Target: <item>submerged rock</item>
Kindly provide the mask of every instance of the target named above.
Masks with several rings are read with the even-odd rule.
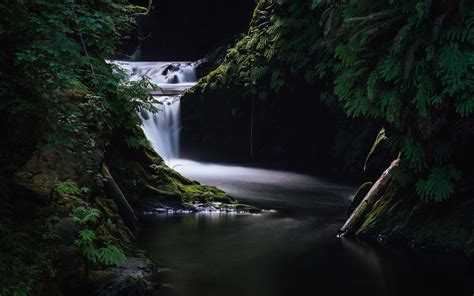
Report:
[[[156,207],[144,212],[144,214],[148,215],[159,214],[181,214],[204,213],[249,213],[254,214],[263,212],[261,209],[248,205],[236,203],[232,204],[223,203],[219,202],[189,202],[178,206],[168,205],[164,205]]]
[[[158,275],[158,270],[150,261],[145,259],[132,257],[127,259],[118,267],[105,271],[101,271],[91,272],[91,281],[96,289],[95,294],[102,296],[113,296],[117,295],[126,296],[147,296],[156,295],[159,288],[156,278]]]

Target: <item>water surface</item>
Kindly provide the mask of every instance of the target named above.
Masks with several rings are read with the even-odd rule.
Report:
[[[346,219],[346,207],[354,192],[354,188],[314,177],[295,173],[248,167],[198,163],[186,160],[173,160],[170,165],[188,177],[207,184],[217,185],[243,202],[274,210],[259,215],[241,214],[201,214],[169,215],[163,214],[146,216],[146,226],[139,237],[140,244],[150,252],[151,257],[163,268],[162,281],[166,286],[161,295],[198,296],[248,296],[333,295],[473,295],[473,276],[463,259],[434,255],[424,255],[372,246],[358,241],[336,238],[336,233]]]

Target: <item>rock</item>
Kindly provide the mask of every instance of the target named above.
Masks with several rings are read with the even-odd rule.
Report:
[[[174,75],[170,78],[168,78],[168,83],[174,84],[179,83],[179,79],[177,75]]]
[[[171,64],[167,64],[169,65],[165,66],[161,74],[164,76],[166,76],[170,73],[168,72],[176,72],[180,70],[180,65],[177,63],[173,63]]]
[[[228,44],[224,44],[215,48],[215,49],[208,53],[205,57],[194,62],[193,65],[195,67],[198,78],[204,77],[205,76],[214,70],[223,63],[228,50],[229,46]]]
[[[75,240],[78,229],[78,228],[72,217],[64,217],[66,218],[62,218],[54,225],[53,230],[55,234],[59,236],[58,240],[59,244],[67,246],[72,245],[74,244],[74,240]]]
[[[90,278],[96,288],[95,294],[102,296],[141,296],[156,295],[158,289],[158,285],[156,282],[158,271],[151,262],[145,259],[131,257],[123,262],[120,267],[114,268],[106,272],[100,271],[91,272]]]
[[[79,249],[75,246],[58,246],[56,253],[56,265],[57,273],[56,271],[57,281],[60,285],[60,289],[64,292],[67,293],[83,287],[85,282],[85,277],[86,273],[85,264],[81,253]]]

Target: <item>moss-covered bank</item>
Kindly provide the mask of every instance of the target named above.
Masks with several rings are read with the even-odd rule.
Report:
[[[472,259],[474,255],[474,203],[470,195],[459,194],[451,200],[438,204],[430,204],[419,200],[414,189],[409,187],[403,188],[395,182],[392,182],[385,191],[381,198],[367,215],[363,223],[357,232],[358,236],[382,243],[389,243],[405,247],[427,250],[462,254]]]

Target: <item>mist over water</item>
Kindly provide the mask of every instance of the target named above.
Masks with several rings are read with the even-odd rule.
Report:
[[[214,185],[243,202],[251,203],[269,209],[311,211],[325,209],[338,209],[345,208],[350,201],[355,190],[352,186],[348,186],[335,183],[312,176],[297,173],[238,165],[205,163],[182,159],[174,159],[168,165],[185,176],[205,184]],[[290,198],[294,194],[298,194],[298,200]]]
[[[241,201],[276,211],[265,211],[261,214],[198,213],[194,214],[152,214],[141,217],[146,226],[138,238],[142,247],[149,251],[151,257],[162,266],[161,280],[164,285],[162,295],[179,296],[230,296],[361,295],[385,296],[392,295],[468,295],[472,286],[472,274],[463,260],[436,255],[418,254],[376,246],[355,240],[337,238],[336,234],[347,216],[347,206],[354,192],[352,187],[334,183],[312,176],[290,172],[240,166],[202,163],[186,160],[175,159],[169,164],[184,175],[206,184],[217,185]]]

